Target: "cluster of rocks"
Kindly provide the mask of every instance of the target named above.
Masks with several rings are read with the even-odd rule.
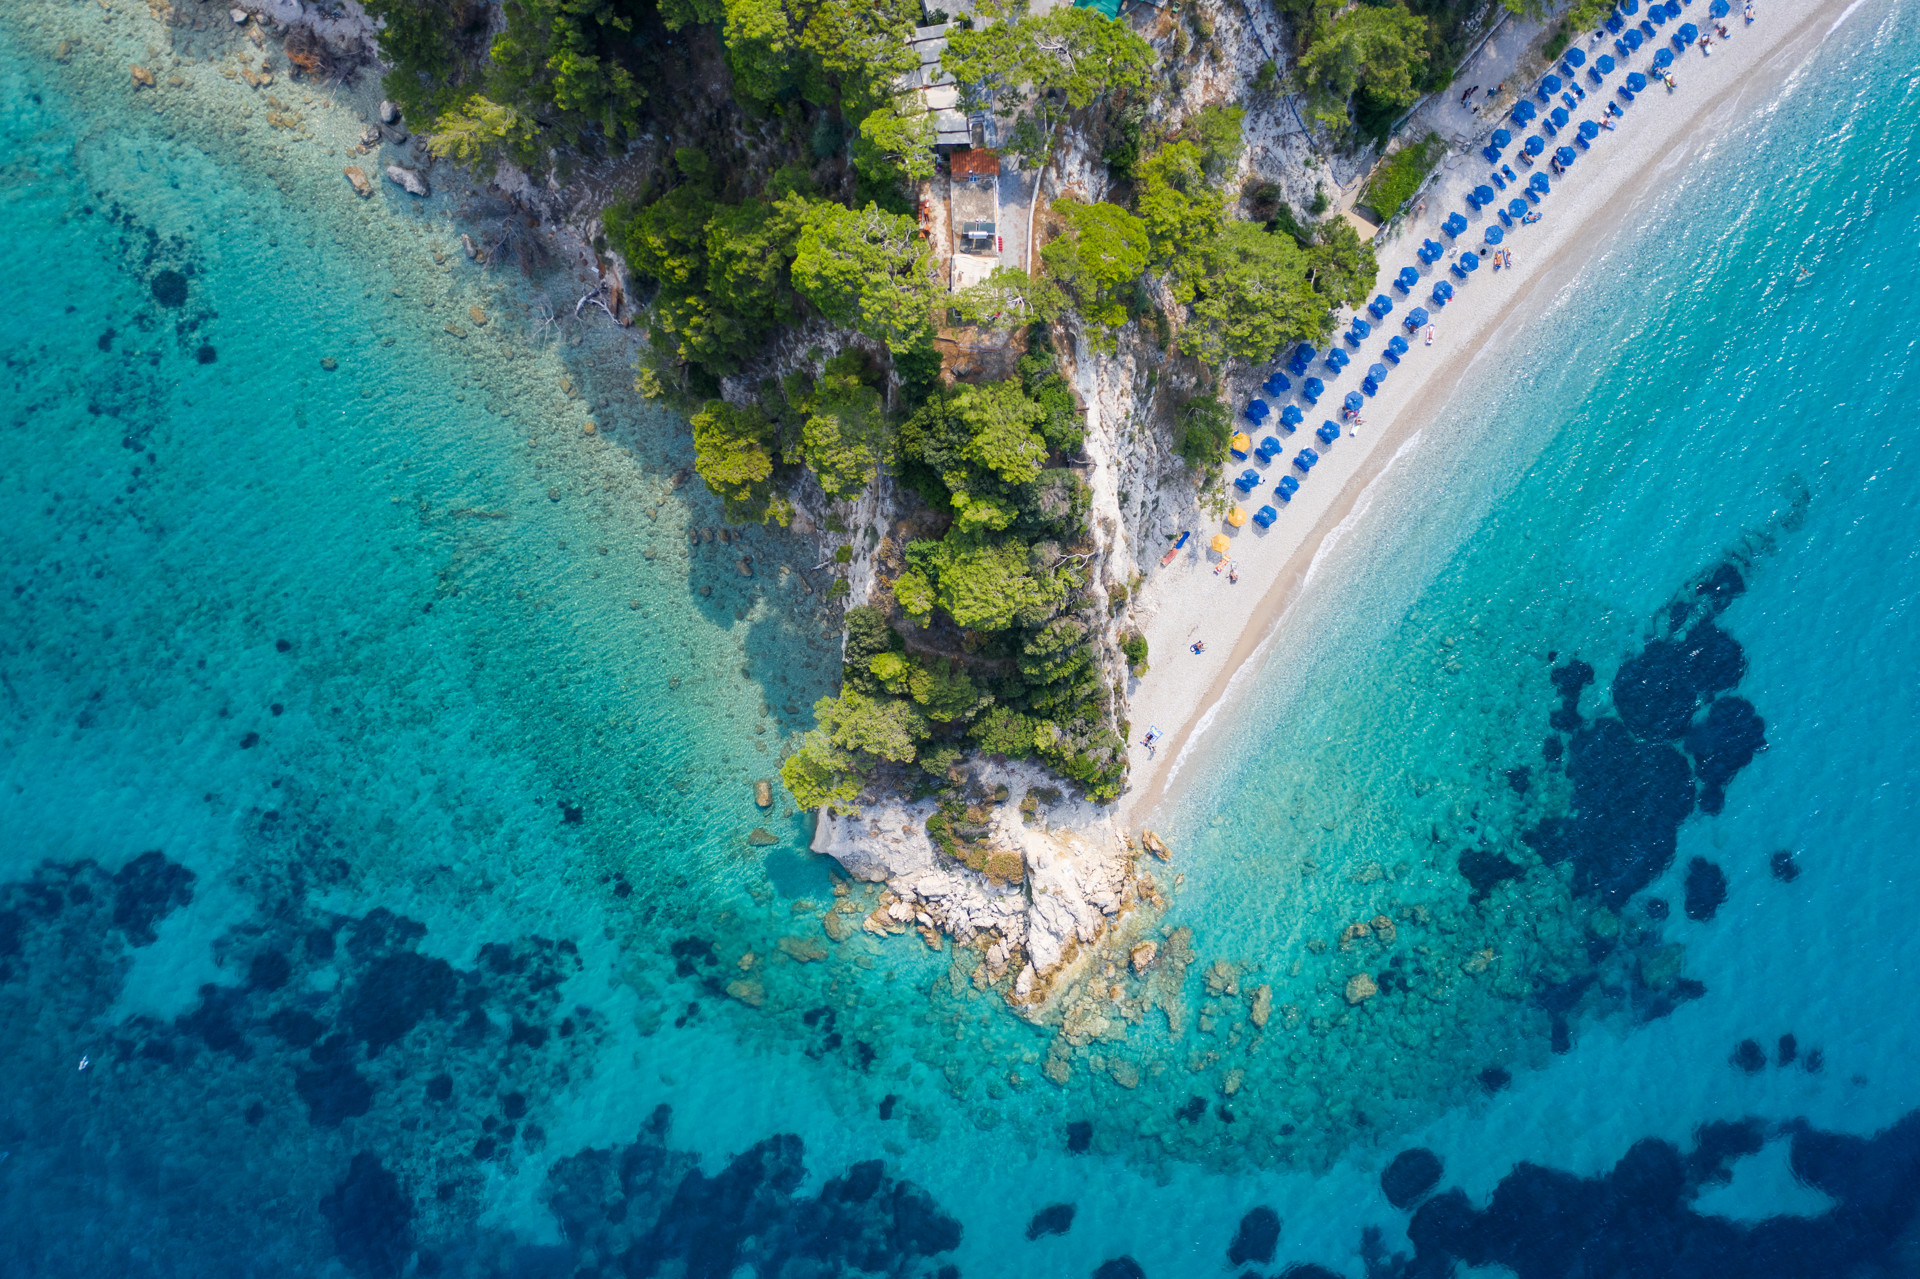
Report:
[[[1000,800],[970,808],[984,833],[969,842],[964,861],[939,847],[928,828],[941,814],[935,801],[883,800],[851,815],[821,814],[812,848],[835,859],[855,879],[886,884],[877,906],[862,924],[873,935],[900,934],[916,926],[929,945],[938,949],[944,937],[983,952],[976,982],[1001,988],[1009,1003],[1035,1017],[1045,1010],[1050,996],[1144,893],[1136,862],[1142,847],[1125,840],[1108,815],[1083,804],[1059,803],[1040,821],[1040,807],[1029,798],[1048,787],[1048,775],[1031,766],[985,764],[972,780],[977,792]]]

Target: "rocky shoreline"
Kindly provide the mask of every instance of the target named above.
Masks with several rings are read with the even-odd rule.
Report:
[[[1058,995],[1111,953],[1138,947],[1132,936],[1145,917],[1165,905],[1161,890],[1141,864],[1146,853],[1169,857],[1165,844],[1149,832],[1143,840],[1128,839],[1110,809],[1063,797],[1046,771],[1031,765],[987,762],[977,768],[965,787],[966,803],[890,798],[865,806],[858,814],[820,814],[812,850],[832,858],[855,880],[885,885],[874,908],[860,923],[830,916],[825,930],[840,941],[858,928],[877,936],[898,935],[917,927],[929,946],[939,949],[943,938],[980,953],[974,984],[999,991],[1009,1005],[1034,1022],[1052,1019]]]

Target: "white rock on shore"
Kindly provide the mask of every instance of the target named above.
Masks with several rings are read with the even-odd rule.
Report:
[[[399,165],[390,165],[385,168],[385,174],[388,179],[412,195],[418,197],[427,197],[430,193],[430,188],[424,177],[416,171]]]
[[[1060,800],[1049,813],[1045,830],[1024,820],[1019,805],[1030,790],[1056,785],[1057,780],[1031,765],[988,765],[979,769],[979,782],[986,787],[1007,786],[1007,798],[992,808],[988,841],[996,852],[1018,852],[1024,867],[1023,882],[1009,883],[963,865],[937,850],[925,827],[938,808],[933,802],[881,801],[852,816],[820,815],[812,848],[835,859],[853,878],[885,883],[894,901],[882,904],[893,931],[913,919],[965,945],[987,936],[985,960],[989,976],[998,979],[1022,950],[1027,958],[1012,987],[1011,1002],[1036,1015],[1053,989],[1064,982],[1137,896],[1133,853],[1108,812],[1083,803]]]

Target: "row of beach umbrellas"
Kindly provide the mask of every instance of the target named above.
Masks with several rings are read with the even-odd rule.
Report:
[[[1534,91],[1545,112],[1524,97],[1512,107],[1508,119],[1521,129],[1538,120],[1542,133],[1525,137],[1520,148],[1529,158],[1544,155],[1550,139],[1572,124],[1571,112],[1586,95],[1578,80],[1581,69],[1596,87],[1619,68],[1615,57],[1602,53],[1590,61],[1583,50],[1569,49],[1557,68],[1543,76]],[[1496,167],[1486,183],[1476,185],[1464,199],[1472,211],[1495,210],[1481,233],[1486,246],[1500,246],[1513,226],[1527,218],[1552,188],[1550,177],[1537,171],[1522,179],[1500,160],[1516,136],[1505,126],[1495,128],[1482,152]],[[1323,353],[1310,342],[1300,342],[1288,356],[1285,371],[1275,369],[1261,386],[1266,396],[1277,398],[1294,388],[1292,378],[1300,378],[1300,398],[1315,406],[1326,392],[1326,381],[1312,374],[1316,360],[1327,375],[1337,377],[1352,364],[1352,357],[1336,343]],[[1366,366],[1359,390],[1346,392],[1341,405],[1347,416],[1356,415],[1410,348],[1406,337],[1392,333],[1376,361]],[[1607,23],[1622,59],[1649,39],[1642,29],[1625,25],[1639,10],[1639,0],[1621,0]],[[1368,317],[1355,316],[1342,339],[1356,351],[1396,307],[1392,297],[1382,292],[1364,307]],[[1281,432],[1290,434],[1305,422],[1305,412],[1291,403],[1275,411],[1266,399],[1254,397],[1243,414],[1256,428],[1272,420]],[[1401,322],[1408,333],[1416,333],[1432,321],[1428,306],[1441,309],[1457,295],[1454,284],[1443,277],[1433,282],[1426,304],[1411,306]],[[1301,449],[1291,464],[1300,475],[1283,474],[1273,493],[1282,502],[1289,501],[1320,456],[1312,447]],[[1268,465],[1283,451],[1279,439],[1269,434],[1256,448],[1243,432],[1229,445],[1235,457],[1245,462],[1250,454]],[[1681,6],[1693,0],[1666,0],[1649,6],[1646,21],[1656,27],[1678,18]],[[1447,270],[1462,283],[1482,264],[1479,253],[1465,248]],[[1409,297],[1422,278],[1417,267],[1404,266],[1391,281],[1391,288]],[[1619,95],[1629,103],[1649,85],[1645,74],[1630,70],[1623,78]],[[1454,241],[1471,229],[1467,216],[1455,210],[1442,221],[1441,233]],[[1444,245],[1427,237],[1416,254],[1422,264],[1433,267],[1447,254]],[[1600,127],[1589,119],[1573,126],[1573,142],[1583,150],[1599,137]],[[1672,35],[1674,49],[1683,49],[1699,35],[1692,23],[1682,23]],[[1563,169],[1579,160],[1575,145],[1555,145],[1552,157]],[[1328,419],[1314,433],[1324,448],[1340,436],[1340,424]],[[1249,496],[1263,481],[1258,471],[1248,468],[1234,485]],[[1261,527],[1270,527],[1278,515],[1272,506],[1263,506],[1250,518]],[[1672,64],[1674,54],[1663,47],[1654,53],[1651,66],[1658,73]],[[1247,512],[1235,505],[1227,521],[1237,527],[1248,522]],[[1715,19],[1728,13],[1728,0],[1712,0],[1710,11]],[[1213,549],[1224,552],[1229,546],[1224,536],[1216,536]],[[1502,204],[1501,190],[1519,192]]]

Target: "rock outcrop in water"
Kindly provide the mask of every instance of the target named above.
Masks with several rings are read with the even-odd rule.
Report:
[[[885,934],[917,926],[982,950],[985,975],[1015,1006],[1037,1014],[1059,983],[1141,896],[1137,850],[1128,844],[1107,812],[1055,796],[1044,823],[1028,820],[1022,809],[1028,797],[1049,788],[1050,777],[1037,767],[1010,764],[981,766],[974,780],[975,791],[990,799],[968,810],[981,833],[960,841],[934,801],[883,800],[852,816],[821,814],[812,848],[835,859],[853,878],[887,884],[880,906],[866,921],[866,931]]]

